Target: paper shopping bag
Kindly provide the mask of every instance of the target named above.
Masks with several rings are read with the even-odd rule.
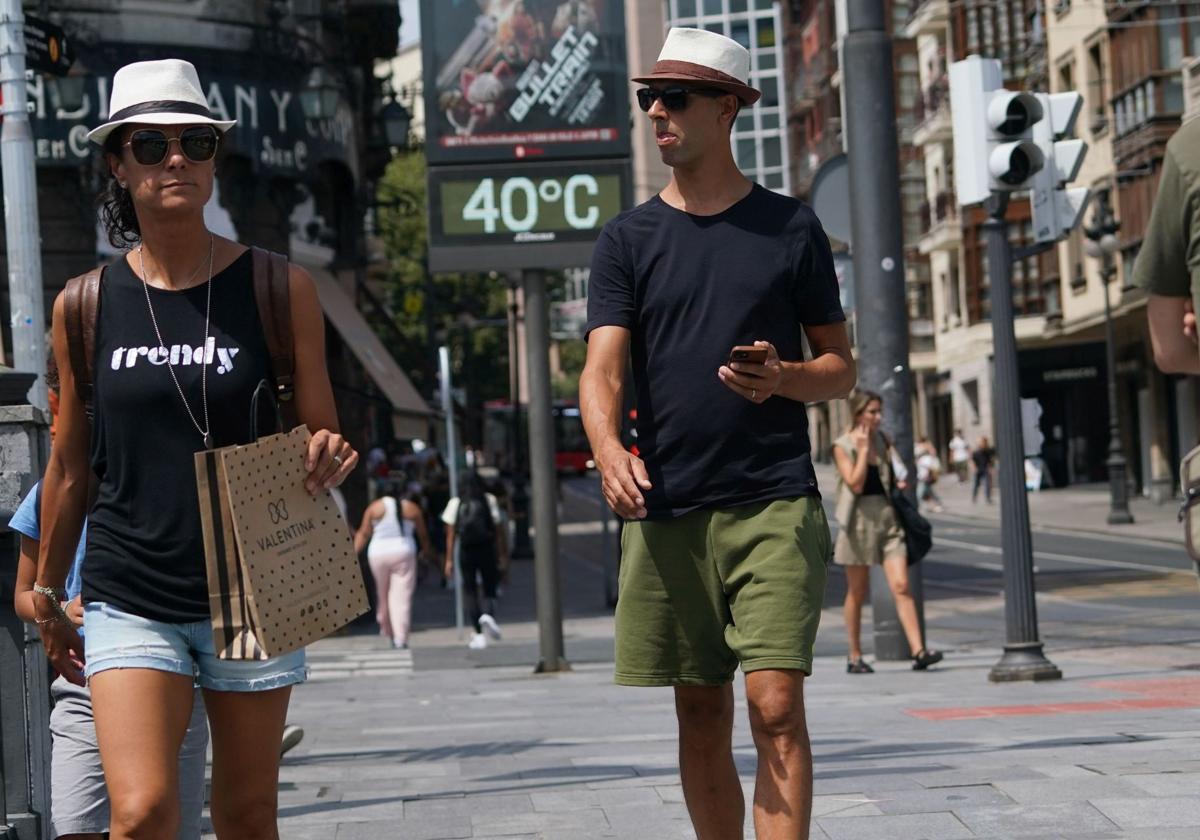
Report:
[[[196,453],[195,461],[205,547],[215,650],[220,659],[265,659],[288,653],[335,632],[368,610],[367,594],[349,530],[328,491],[312,498],[305,489],[304,457],[311,435],[304,426],[290,432],[259,438],[255,443]]]

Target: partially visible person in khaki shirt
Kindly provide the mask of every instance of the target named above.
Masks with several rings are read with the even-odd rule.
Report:
[[[1169,141],[1164,159],[1157,198],[1134,269],[1135,283],[1150,293],[1147,311],[1155,362],[1164,373],[1200,374],[1200,349],[1197,345],[1194,313],[1200,300],[1200,122],[1200,118],[1184,124]]]

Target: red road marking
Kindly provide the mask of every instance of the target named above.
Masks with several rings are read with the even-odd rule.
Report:
[[[904,713],[917,718],[936,721],[1064,714],[1081,714],[1110,712],[1133,709],[1200,708],[1200,678],[1178,678],[1174,679],[1108,681],[1090,683],[1087,687],[1106,692],[1140,695],[1132,698],[1115,698],[1106,700],[1024,705],[910,709]]]

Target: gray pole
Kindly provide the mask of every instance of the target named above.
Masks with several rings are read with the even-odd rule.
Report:
[[[534,551],[537,614],[539,625],[540,659],[536,671],[554,672],[571,669],[564,656],[559,580],[559,558],[554,426],[549,360],[549,310],[545,273],[537,269],[524,272],[527,375],[529,387],[529,409],[528,413],[530,469],[532,481],[532,517],[535,530]]]
[[[452,391],[449,347],[443,346],[437,349],[440,373],[441,403],[445,418],[447,443],[446,444],[451,498],[457,498],[459,494],[456,432]],[[455,538],[452,557],[454,574],[456,627],[460,640],[463,636],[464,627],[463,582],[460,561],[460,540]]]
[[[885,422],[899,454],[910,471],[910,495],[916,474],[913,465],[912,378],[909,366],[909,336],[904,265],[892,41],[886,27],[885,4],[877,0],[847,0],[847,31],[841,52],[845,91],[845,133],[848,145],[854,273],[857,282],[856,305],[859,387],[881,393],[885,406]],[[873,570],[871,592],[875,656],[882,660],[907,660],[912,654],[897,617],[894,601],[881,569]],[[909,568],[910,588],[923,626],[923,599],[919,564]]]
[[[46,366],[46,324],[44,310],[36,177],[36,163],[32,133],[27,111],[25,47],[23,31],[24,19],[20,0],[0,0],[0,94],[3,98],[0,114],[4,122],[0,134],[0,168],[3,184],[14,369],[33,373],[38,377],[29,394],[31,403],[44,411],[49,409],[45,378]]]
[[[1006,640],[1003,656],[990,672],[989,679],[995,682],[1007,681],[1060,679],[1063,673],[1044,656],[1038,632],[1031,537],[1024,473],[1024,459],[1017,352],[1011,278],[1011,256],[1004,217],[1007,206],[1007,194],[997,193],[985,204],[990,218],[982,225],[986,240],[994,355],[994,415],[999,465],[999,490],[1001,509],[1001,534],[1004,565]]]

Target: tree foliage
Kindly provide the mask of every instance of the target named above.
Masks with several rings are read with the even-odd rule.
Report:
[[[423,395],[432,399],[437,389],[437,346],[444,344],[450,346],[454,387],[463,389],[468,423],[464,432],[466,441],[478,443],[483,401],[509,397],[506,278],[492,274],[440,274],[430,277],[427,271],[426,167],[423,153],[412,151],[395,157],[389,164],[377,190],[376,231],[383,244],[388,266],[385,301],[397,329],[380,331],[389,349]]]

